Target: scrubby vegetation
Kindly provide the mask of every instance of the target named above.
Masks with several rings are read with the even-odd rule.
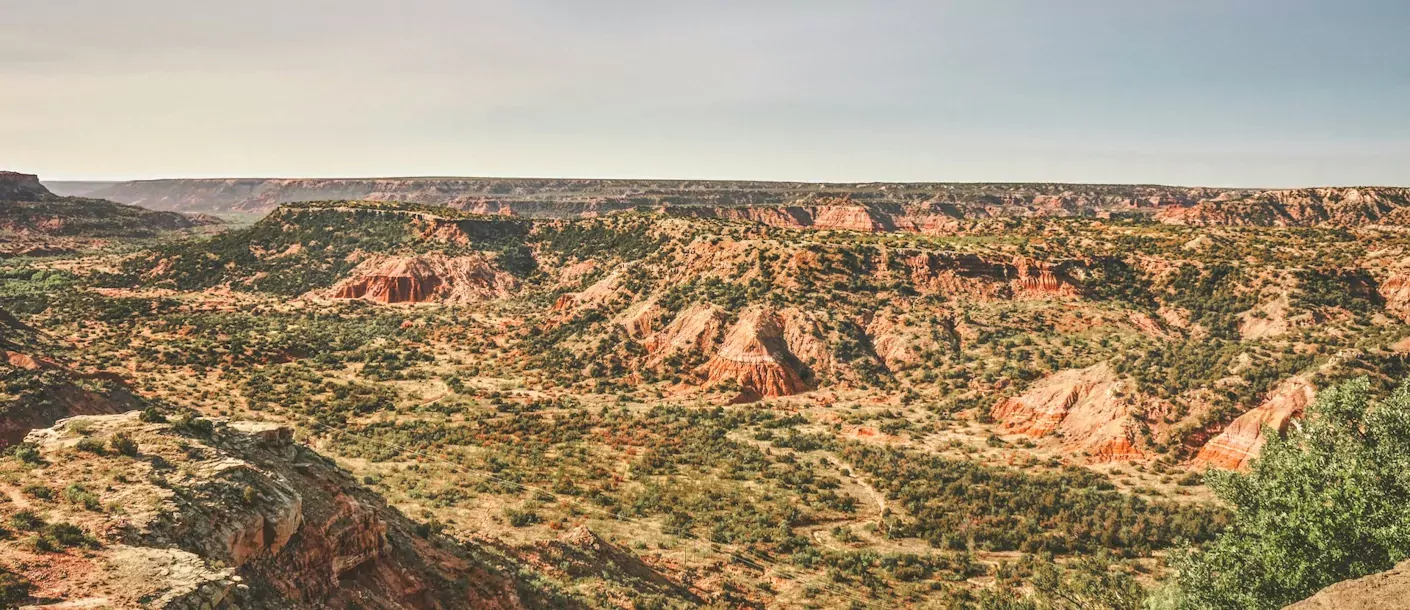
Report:
[[[1371,253],[1410,247],[1404,236],[1308,230],[1168,227],[1133,218],[966,219],[941,235],[799,230],[637,211],[576,220],[526,221],[415,205],[324,202],[289,206],[251,226],[89,261],[18,259],[0,262],[0,305],[45,334],[6,333],[2,347],[55,363],[27,368],[0,361],[0,410],[54,404],[55,387],[131,397],[143,425],[169,424],[189,447],[219,439],[220,417],[283,421],[415,519],[415,532],[430,544],[448,537],[493,537],[506,565],[546,567],[541,575],[587,607],[717,604],[746,607],[1137,608],[1144,602],[1218,608],[1283,603],[1333,580],[1383,568],[1402,553],[1387,536],[1398,513],[1380,506],[1360,530],[1293,500],[1261,500],[1265,487],[1285,492],[1317,470],[1299,466],[1297,478],[1268,470],[1295,446],[1305,454],[1317,425],[1273,443],[1249,479],[1218,477],[1216,502],[1189,461],[1210,438],[1294,375],[1318,387],[1362,375],[1369,395],[1386,390],[1410,371],[1403,341],[1410,331],[1379,289],[1388,277]],[[385,305],[321,295],[369,255],[481,252],[518,282],[511,294],[471,302]],[[54,510],[95,520],[123,514],[104,481],[21,484],[0,479],[39,510],[27,513],[0,502],[9,530],[43,553],[81,552],[86,542],[43,519]],[[1017,435],[994,407],[1084,369],[1105,372],[1042,396],[1056,419],[1085,400],[1104,401],[1100,425],[1130,444],[1131,455],[1092,455],[1061,431]],[[711,379],[710,364],[738,320],[763,308],[777,314],[778,336],[761,337],[741,361],[772,359],[790,368],[808,393],[752,400],[749,375]],[[1278,541],[1251,532],[1272,526],[1267,507],[1304,511],[1373,553],[1344,566],[1334,558],[1362,551],[1328,544],[1291,581],[1254,560]],[[151,466],[155,479],[182,472],[137,438],[76,428],[64,459]],[[1385,447],[1376,408],[1321,436]],[[21,443],[6,467],[39,475],[56,464]],[[1244,577],[1263,584],[1267,597],[1211,602]],[[1332,469],[1379,457],[1336,449],[1312,461]],[[561,538],[585,526],[613,549],[579,548]],[[1386,461],[1357,484],[1391,484],[1398,462]],[[1311,500],[1340,501],[1352,492],[1329,481]],[[257,507],[262,494],[246,485],[229,501]],[[1187,544],[1199,550],[1171,562]]]

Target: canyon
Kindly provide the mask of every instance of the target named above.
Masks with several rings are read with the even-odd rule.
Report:
[[[256,607],[275,599],[299,608],[366,602],[371,607],[628,607],[641,599],[657,606],[843,606],[859,595],[884,606],[959,603],[1004,587],[997,575],[1046,551],[1070,561],[1102,555],[1154,582],[1173,569],[1161,558],[1181,540],[1206,541],[1227,518],[1200,480],[1206,470],[1250,471],[1270,435],[1297,430],[1320,389],[1361,376],[1386,393],[1406,365],[1406,259],[1395,189],[1216,190],[1065,185],[820,185],[761,183],[441,179],[367,184],[369,200],[273,202],[343,185],[206,186],[231,195],[226,210],[267,210],[261,219],[146,233],[86,238],[85,247],[0,260],[0,351],[0,441],[11,447],[0,467],[43,480],[44,489],[9,483],[6,520],[24,511],[76,527],[96,544],[48,549],[46,526],[0,542],[0,569],[27,577],[40,603]],[[16,216],[28,245],[47,248],[68,237],[38,229],[79,224]],[[170,195],[171,207],[206,209],[199,189]],[[26,175],[10,182],[25,198],[54,202]],[[161,510],[119,511],[114,505],[145,499]],[[393,202],[414,185],[424,202]]]

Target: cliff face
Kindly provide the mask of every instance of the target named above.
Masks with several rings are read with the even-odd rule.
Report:
[[[0,201],[39,201],[53,197],[49,190],[42,185],[36,175],[5,171],[0,171]]]
[[[644,343],[653,364],[658,364],[674,355],[696,356],[709,353],[720,340],[725,324],[724,314],[717,306],[702,304],[693,304],[680,311],[668,324],[659,331],[647,337]]]
[[[1282,433],[1294,417],[1299,416],[1314,397],[1315,389],[1303,379],[1293,378],[1284,382],[1272,391],[1263,403],[1240,416],[1219,434],[1205,444],[1194,460],[1194,464],[1226,469],[1244,469],[1250,460],[1256,457],[1267,440],[1263,433],[1263,427],[1267,426],[1278,433]]]
[[[805,391],[807,387],[796,369],[796,359],[789,351],[784,339],[784,329],[777,314],[767,309],[757,308],[743,313],[728,333],[719,351],[703,367],[704,373],[710,383],[735,381],[748,395],[766,397],[787,396]]]
[[[1404,321],[1410,323],[1410,268],[1402,268],[1380,284],[1379,291],[1385,303],[1386,310]]]
[[[125,512],[106,515],[63,504],[46,512],[52,522],[63,518],[96,536],[95,550],[82,555],[30,554],[11,541],[0,543],[9,558],[22,557],[38,590],[33,595],[61,604],[123,608],[321,608],[325,607],[396,608],[513,608],[522,606],[511,581],[470,560],[453,543],[434,544],[415,535],[412,523],[329,461],[292,441],[291,430],[274,424],[216,421],[210,434],[179,430],[167,423],[144,423],[135,413],[77,418],[31,433],[27,439],[45,461],[29,474],[53,486],[76,485],[99,494],[103,502],[121,502]],[[120,433],[137,444],[136,456],[73,450],[82,439],[109,440]],[[74,577],[56,578],[56,562]]]
[[[1138,458],[1143,456],[1135,441],[1134,406],[1119,393],[1121,382],[1106,364],[1099,364],[1089,368],[1061,371],[1039,381],[1021,395],[1004,401],[993,407],[992,416],[1001,423],[1001,430],[1037,439],[1052,436],[1060,437],[1063,447],[1086,454],[1096,462]]]
[[[513,276],[494,267],[492,261],[477,255],[450,257],[440,254],[426,254],[407,257],[393,256],[375,257],[363,262],[328,292],[335,299],[364,299],[381,303],[417,303],[428,302],[465,303],[506,296],[518,286]]]

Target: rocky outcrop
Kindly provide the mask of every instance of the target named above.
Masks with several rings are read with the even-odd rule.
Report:
[[[720,340],[726,321],[723,311],[717,306],[697,303],[689,306],[682,310],[662,329],[646,338],[644,342],[652,363],[658,363],[676,354],[697,355],[709,354]]]
[[[1070,297],[1078,295],[1078,290],[1071,280],[1058,274],[1051,264],[1019,256],[1012,263],[1016,277],[1009,283],[1014,296],[1039,298],[1054,297]]]
[[[1279,434],[1285,431],[1292,419],[1301,415],[1314,398],[1315,390],[1311,384],[1300,378],[1290,378],[1270,392],[1263,403],[1237,418],[1219,434],[1206,443],[1194,459],[1195,464],[1210,467],[1234,470],[1246,468],[1250,460],[1256,457],[1267,440],[1264,435],[1265,426]]]
[[[1064,298],[1080,296],[1081,290],[1076,280],[1061,267],[1077,267],[1076,272],[1081,272],[1080,264],[1069,261],[1060,265],[1019,256],[1010,261],[992,261],[970,254],[930,252],[917,254],[902,261],[909,275],[909,279],[916,292],[979,300],[992,300],[1004,298]]]
[[[1404,561],[1387,571],[1330,585],[1306,600],[1287,606],[1284,610],[1402,610],[1410,607],[1410,561]]]
[[[0,201],[40,201],[54,197],[49,190],[42,185],[36,175],[7,171],[0,171]]]
[[[1379,291],[1384,301],[1386,311],[1410,324],[1410,269],[1405,269],[1394,273],[1384,281],[1380,283]]]
[[[1135,405],[1121,393],[1123,384],[1106,363],[1086,368],[1061,371],[1036,382],[1021,395],[1003,401],[993,407],[990,414],[1000,423],[1000,431],[1036,438],[1057,437],[1064,448],[1082,453],[1099,462],[1139,458],[1145,456],[1136,443]]]
[[[105,502],[122,501],[124,512],[111,514],[88,512],[72,506],[59,506],[49,517],[68,520],[102,537],[102,545],[91,552],[85,578],[53,582],[40,570],[30,576],[40,590],[36,597],[117,608],[304,608],[353,607],[380,609],[423,608],[516,608],[522,605],[511,581],[474,561],[453,543],[431,544],[416,535],[412,523],[325,458],[293,442],[291,429],[275,424],[214,420],[209,433],[141,421],[136,413],[69,419],[30,434],[25,442],[37,449],[47,464],[36,474],[52,486],[75,485],[101,493]],[[119,433],[132,440],[140,452],[137,459],[114,453],[73,452],[83,438],[110,439]],[[103,472],[124,472],[114,483],[98,484]]]
[[[834,229],[866,232],[895,231],[894,223],[883,215],[874,213],[866,207],[857,205],[825,205],[817,208],[811,227],[819,229]]]
[[[1004,267],[987,262],[976,255],[932,253],[921,253],[903,261],[910,275],[911,283],[919,293],[973,298],[982,300],[999,298],[1005,294],[1004,278],[1006,274]]]
[[[795,394],[808,390],[798,371],[797,359],[789,352],[783,336],[784,329],[776,313],[763,307],[745,311],[729,331],[720,349],[701,369],[709,382],[717,384],[728,381],[736,382],[749,397],[775,397]]]
[[[619,315],[616,320],[624,329],[630,337],[640,339],[651,335],[657,328],[662,318],[667,313],[657,305],[656,300],[652,298],[633,305]]]
[[[60,197],[49,192],[34,175],[0,171],[0,202],[6,202],[0,209],[0,230],[26,238],[23,242],[9,243],[10,239],[0,239],[0,256],[70,251],[80,244],[75,238],[150,237],[161,231],[169,231],[193,227],[196,223],[181,214],[154,211],[104,200]]]
[[[875,353],[890,370],[895,371],[906,369],[921,364],[920,355],[926,352],[939,349],[939,345],[928,328],[918,327],[908,323],[898,311],[887,309],[877,313],[865,329]],[[946,333],[952,330],[947,319],[940,324]]]
[[[330,289],[327,294],[336,299],[364,299],[381,303],[421,303],[425,302],[468,303],[507,296],[517,288],[517,280],[511,275],[498,269],[489,258],[479,255],[448,257],[442,254],[424,254],[412,256],[384,256],[371,258],[358,265],[348,276]]]

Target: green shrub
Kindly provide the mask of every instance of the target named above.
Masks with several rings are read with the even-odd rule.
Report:
[[[98,545],[96,540],[89,536],[78,526],[68,523],[54,523],[45,528],[45,538],[51,538],[64,547],[76,547],[81,546],[95,549]]]
[[[131,457],[137,456],[139,447],[137,443],[133,440],[127,434],[119,432],[109,439],[109,445],[112,450],[119,454]]]
[[[168,419],[155,407],[148,407],[143,410],[139,416],[139,420],[146,423],[165,423]]]
[[[512,527],[523,527],[537,523],[541,520],[536,511],[511,508],[505,508],[504,515]]]
[[[62,498],[71,503],[83,506],[85,509],[93,511],[101,511],[102,508],[99,496],[74,483],[64,489]]]
[[[1267,445],[1248,473],[1211,472],[1206,481],[1216,494],[1234,508],[1232,524],[1211,543],[1177,563],[1183,607],[1221,609],[1276,609],[1300,600],[1333,583],[1387,570],[1410,554],[1410,466],[1410,381],[1403,385],[1379,405],[1369,399],[1370,384],[1364,377],[1321,392],[1300,427],[1292,427],[1284,438],[1266,427]]]
[[[16,574],[5,568],[0,568],[0,608],[14,607],[27,600],[32,589],[32,585],[24,576]]]
[[[43,527],[45,523],[43,519],[31,510],[20,510],[11,516],[9,523],[14,529],[22,531],[36,531]]]
[[[22,493],[36,499],[49,500],[53,499],[54,493],[52,489],[42,484],[27,484],[21,488]]]
[[[82,451],[86,451],[98,455],[106,455],[106,445],[102,440],[91,437],[86,437],[77,443],[76,448]]]
[[[209,437],[213,432],[214,425],[210,420],[193,415],[189,414],[180,416],[171,420],[174,429],[183,434],[202,437]]]
[[[28,464],[37,465],[43,463],[43,459],[37,448],[29,445],[20,445],[15,450],[14,454],[20,461]]]

